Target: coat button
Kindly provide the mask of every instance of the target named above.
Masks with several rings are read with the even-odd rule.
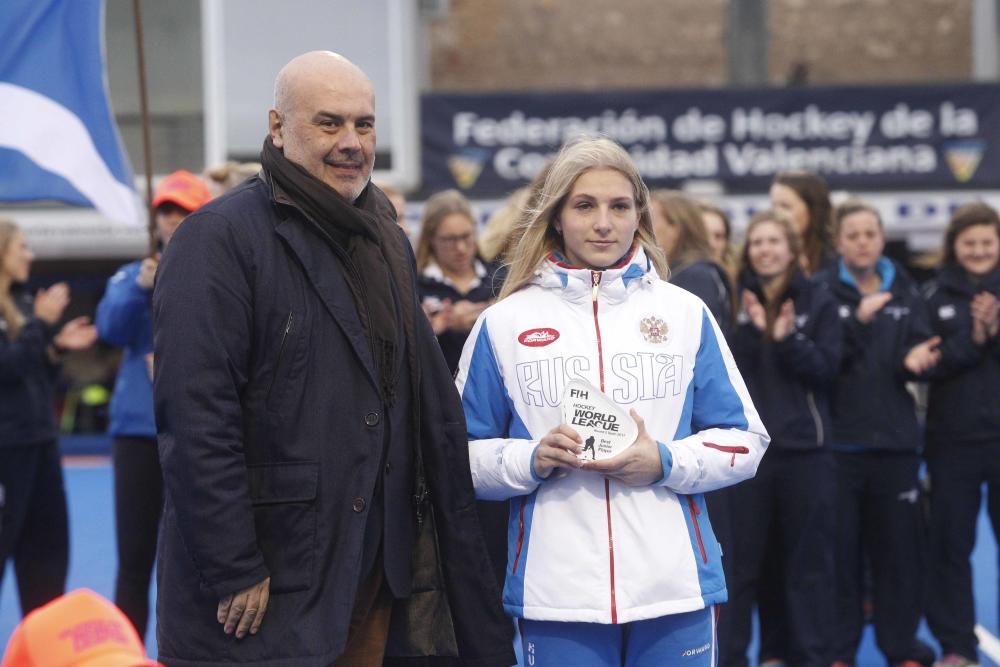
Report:
[[[364,420],[366,425],[370,427],[374,427],[379,423],[380,419],[378,412],[370,412],[365,415]]]
[[[357,513],[363,512],[366,506],[366,503],[364,499],[360,497],[356,497],[353,501],[352,506],[353,511]]]

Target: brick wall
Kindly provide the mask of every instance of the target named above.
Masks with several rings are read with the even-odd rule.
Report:
[[[452,0],[448,18],[431,23],[431,80],[434,91],[457,90],[476,91],[526,89],[531,90],[625,88],[720,85],[726,82],[725,19],[726,0]]]
[[[797,63],[805,63],[812,83],[897,82],[906,83],[968,80],[972,72],[971,31],[972,0],[770,0],[770,23],[773,36],[769,52],[770,82],[783,84]]]
[[[725,86],[728,67],[725,47],[729,0],[452,0],[447,18],[431,21],[428,31],[431,87],[435,91],[541,90]],[[968,79],[971,72],[971,0],[769,0],[769,81],[780,85],[802,64],[811,83],[951,81]]]

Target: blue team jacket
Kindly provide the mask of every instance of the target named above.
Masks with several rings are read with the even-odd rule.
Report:
[[[151,291],[144,290],[135,283],[142,261],[136,261],[122,267],[109,279],[105,293],[97,309],[96,324],[100,338],[106,342],[125,349],[112,397],[109,433],[116,436],[157,437],[153,408],[152,387],[145,356],[152,351],[152,330]]]

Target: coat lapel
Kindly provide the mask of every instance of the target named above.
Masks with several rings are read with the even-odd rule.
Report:
[[[326,242],[306,230],[303,224],[293,218],[285,217],[280,220],[276,227],[276,232],[286,243],[298,259],[309,281],[337,325],[343,332],[365,370],[372,385],[378,389],[374,363],[368,341],[350,291],[343,276],[344,267],[334,252],[326,246]]]

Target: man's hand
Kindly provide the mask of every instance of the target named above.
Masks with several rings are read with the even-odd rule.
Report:
[[[663,469],[658,446],[655,440],[647,433],[643,418],[632,408],[630,414],[638,426],[638,435],[635,442],[618,455],[607,459],[584,462],[583,469],[593,471],[618,480],[629,486],[637,487],[650,485],[662,479]]]
[[[237,638],[242,639],[248,631],[252,634],[257,634],[266,611],[269,598],[269,587],[270,577],[257,584],[231,595],[225,597],[220,600],[217,611],[217,622],[224,624],[224,633],[229,634],[235,633]]]
[[[880,311],[892,298],[891,292],[878,292],[876,293],[867,295],[862,298],[855,313],[856,319],[863,324],[867,324],[872,321],[876,313]]]
[[[542,437],[534,453],[533,462],[534,473],[539,477],[547,478],[555,468],[561,467],[572,468],[581,468],[581,462],[577,457],[582,451],[582,439],[576,431],[564,423],[549,431],[546,435]]]

